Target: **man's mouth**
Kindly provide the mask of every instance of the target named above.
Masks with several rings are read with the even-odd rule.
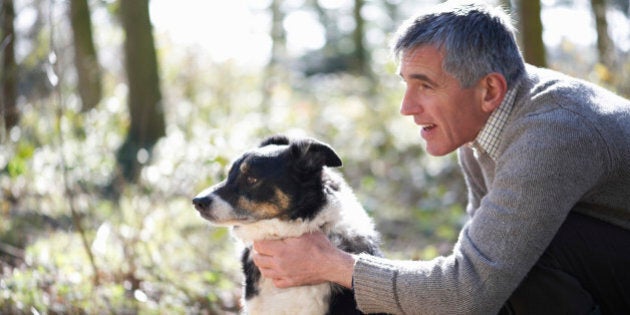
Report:
[[[420,127],[425,131],[429,131],[436,127],[436,125],[434,124],[421,124]]]
[[[428,140],[429,140],[429,138],[433,137],[436,129],[437,129],[437,125],[435,124],[427,123],[425,124],[419,124],[420,128],[421,126],[421,131],[420,133],[423,139]]]

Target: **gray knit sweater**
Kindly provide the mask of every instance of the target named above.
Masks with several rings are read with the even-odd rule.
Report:
[[[395,261],[361,254],[354,270],[354,292],[360,309],[365,312],[383,312],[399,314],[496,314],[549,244],[570,210],[580,211],[630,230],[630,102],[599,87],[552,71],[527,66],[527,74],[518,88],[513,109],[503,130],[496,160],[467,146],[458,149],[460,163],[465,176],[469,194],[468,212],[470,219],[463,228],[451,255],[427,261]],[[596,210],[591,207],[575,207],[577,203],[597,205]]]

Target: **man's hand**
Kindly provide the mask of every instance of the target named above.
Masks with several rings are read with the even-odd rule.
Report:
[[[275,287],[284,288],[296,286],[317,284],[329,281],[337,283],[348,288],[352,287],[352,277],[355,261],[355,257],[333,246],[322,232],[315,232],[291,239],[256,241],[253,246],[254,251],[253,259],[264,277],[272,279]]]

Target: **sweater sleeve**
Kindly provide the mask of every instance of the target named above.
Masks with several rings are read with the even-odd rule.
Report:
[[[366,313],[381,312],[400,314],[496,314],[548,245],[573,206],[594,187],[606,171],[609,160],[604,139],[587,123],[569,111],[559,109],[528,116],[514,123],[505,131],[504,138],[506,145],[496,162],[496,171],[485,195],[469,221],[463,228],[451,255],[428,261],[395,261],[363,255],[359,257],[354,272],[354,291],[359,308]]]

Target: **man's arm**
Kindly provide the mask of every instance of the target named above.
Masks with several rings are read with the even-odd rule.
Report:
[[[276,242],[258,242],[254,248],[260,251],[256,263],[264,269],[264,276],[274,278],[277,285],[284,286],[332,281],[348,286],[352,285],[359,308],[365,312],[412,313],[420,308],[427,313],[495,314],[537,260],[553,237],[569,210],[600,178],[606,167],[607,151],[600,136],[569,111],[556,110],[528,116],[506,131],[505,139],[510,145],[497,161],[496,176],[470,221],[463,228],[451,255],[428,261],[396,261],[364,255],[354,257],[332,248],[323,235],[313,235]]]
[[[320,232],[308,233],[300,237],[277,240],[267,240],[255,242],[253,259],[264,277],[272,279],[275,286],[282,288],[305,285],[316,284],[324,282],[333,282],[348,288],[352,288],[352,277],[356,257],[333,246],[326,236]]]

